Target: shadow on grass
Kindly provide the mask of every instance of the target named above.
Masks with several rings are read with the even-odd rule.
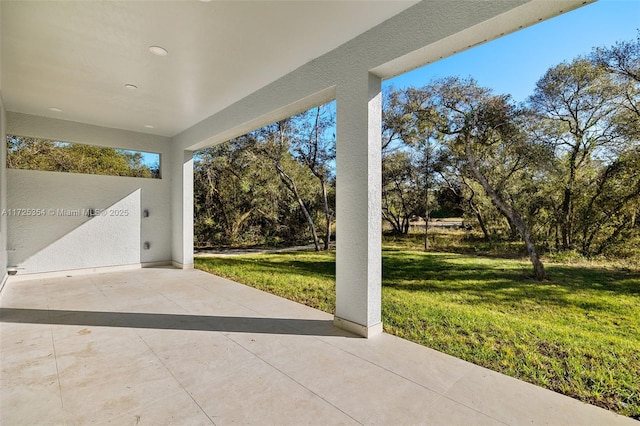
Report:
[[[582,266],[548,265],[547,270],[551,277],[551,281],[537,282],[531,276],[530,265],[524,262],[503,261],[481,257],[475,258],[453,254],[425,253],[396,250],[385,250],[383,257],[383,287],[414,292],[431,292],[464,294],[476,297],[467,303],[476,303],[478,299],[487,304],[517,303],[529,300],[561,306],[573,306],[589,310],[599,310],[608,309],[608,304],[600,300],[592,302],[583,297],[579,298],[570,297],[577,293],[599,295],[620,295],[637,296],[640,292],[640,274],[627,272],[623,270],[609,270]]]
[[[479,255],[490,258],[515,259],[528,255],[526,249],[523,243],[519,241],[487,240],[477,234],[471,233],[465,231],[437,230],[430,230],[429,241],[430,239],[430,252],[445,253],[451,253],[474,256]],[[386,244],[400,250],[422,250],[424,243],[424,234],[418,233],[405,235],[385,235],[384,240]]]
[[[591,301],[586,295],[621,295],[636,296],[640,294],[640,273],[583,266],[557,265],[547,265],[547,270],[552,279],[544,282],[535,281],[532,277],[530,264],[509,259],[499,259],[480,256],[471,256],[452,253],[437,253],[413,251],[399,248],[386,248],[383,252],[383,286],[387,288],[413,292],[451,293],[453,297],[464,293],[473,297],[466,303],[511,304],[532,301],[549,305],[572,306],[589,310],[607,310],[609,305],[601,300]],[[230,267],[252,272],[273,275],[297,274],[301,276],[327,279],[335,281],[335,259],[328,254],[271,254],[267,256],[227,258],[197,258],[197,263],[214,268]],[[571,297],[579,292],[585,296],[577,298]]]
[[[228,266],[256,272],[279,274],[284,274],[293,273],[304,276],[313,277],[321,277],[335,280],[335,259],[331,258],[326,260],[309,260],[291,259],[289,255],[275,254],[270,254],[267,260],[263,258],[248,257],[220,258],[200,258],[196,259],[196,263],[206,266],[219,267]]]

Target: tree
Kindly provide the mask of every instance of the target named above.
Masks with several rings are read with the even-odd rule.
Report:
[[[328,185],[332,178],[336,153],[335,142],[335,133],[331,139],[328,134],[335,125],[335,117],[329,113],[327,106],[319,106],[313,109],[293,117],[291,120],[295,127],[291,142],[291,149],[294,157],[299,163],[308,168],[311,173],[318,179],[320,186],[320,195],[325,224],[324,250],[328,250],[330,246],[334,209],[330,206],[328,190]]]
[[[394,232],[400,234],[407,234],[409,230],[410,220],[413,216],[420,214],[423,210],[422,195],[418,183],[417,169],[409,152],[405,151],[398,151],[383,157],[382,168],[382,218],[392,226]]]
[[[291,117],[264,127],[258,131],[262,142],[262,155],[271,162],[278,174],[282,183],[294,198],[298,204],[307,222],[311,233],[314,246],[316,251],[320,251],[319,239],[314,221],[312,215],[303,198],[303,194],[299,187],[299,181],[294,173],[296,170],[292,163],[295,163],[290,152],[293,126]]]
[[[451,197],[451,193],[453,198],[458,201],[458,206],[463,209],[463,214],[465,210],[470,212],[477,221],[483,234],[484,239],[488,241],[491,237],[485,216],[481,204],[478,200],[480,196],[476,190],[474,182],[470,182],[462,171],[463,167],[456,163],[454,157],[449,157],[450,162],[448,167],[444,168],[440,174],[444,183],[440,190],[441,195],[447,194],[447,198]],[[446,202],[439,201],[441,205],[446,205]]]
[[[528,227],[517,210],[508,202],[502,190],[506,182],[526,163],[534,160],[527,155],[530,151],[530,141],[519,128],[518,118],[521,113],[510,101],[510,97],[493,95],[489,90],[477,86],[473,80],[461,80],[454,77],[434,82],[431,86],[433,94],[431,107],[435,112],[436,126],[452,153],[460,159],[465,171],[477,181],[495,206],[518,230],[523,239],[532,264],[535,278],[539,280],[546,280],[546,272],[537,252],[534,242]],[[496,169],[505,170],[506,174],[495,174]]]
[[[436,200],[429,194],[435,191],[437,171],[441,166],[439,144],[434,139],[434,131],[431,110],[426,107],[432,94],[425,88],[410,88],[400,90],[390,89],[385,95],[385,108],[383,112],[383,218],[391,223],[395,231],[404,233],[408,232],[408,217],[415,215],[422,215],[425,222],[424,247],[426,251],[429,247],[428,228],[429,230],[430,209]],[[401,197],[402,188],[408,193]],[[404,151],[406,155],[399,155],[399,151]],[[385,168],[385,161],[389,163]],[[401,223],[406,221],[406,226]]]
[[[594,49],[589,59],[597,66],[604,68],[618,87],[617,94],[617,103],[620,109],[616,123],[619,131],[631,138],[640,139],[640,30],[635,40],[618,42],[610,47],[602,47]]]
[[[575,208],[577,191],[587,183],[589,170],[588,166],[594,154],[605,155],[620,143],[620,134],[614,118],[618,110],[614,101],[619,92],[619,87],[614,84],[608,72],[602,67],[585,58],[579,58],[569,63],[564,63],[552,68],[538,81],[534,93],[528,100],[541,122],[537,136],[539,141],[552,147],[556,154],[557,179],[561,182],[562,194],[561,205],[559,209],[562,249],[568,250],[574,247],[576,213]]]
[[[198,243],[203,244],[226,245],[276,243],[297,244],[311,237],[317,250],[321,249],[315,221],[322,210],[326,226],[325,247],[329,246],[334,201],[332,197],[333,173],[332,161],[335,155],[335,139],[327,136],[327,129],[332,126],[333,117],[321,110],[316,109],[269,125],[217,146],[201,151],[196,157],[194,176],[194,190],[196,215],[195,230]]]
[[[271,167],[260,162],[256,146],[257,142],[251,133],[230,141],[201,151],[197,154],[194,169],[194,191],[195,231],[196,243],[200,245],[232,245],[248,243],[269,242],[269,238],[277,239],[281,236],[277,225],[280,218],[279,206],[281,193],[279,179]]]
[[[637,215],[640,198],[640,149],[636,148],[626,152],[606,166],[599,167],[594,184],[590,187],[583,203],[579,205],[580,228],[582,236],[582,252],[587,255],[593,253],[597,255],[601,254],[620,239],[630,240],[634,234],[635,220]],[[592,248],[592,244],[596,244],[596,249]]]
[[[7,135],[7,164],[8,168],[106,175],[136,177],[159,177],[159,169],[149,167],[145,164],[141,153],[132,151],[42,139]]]

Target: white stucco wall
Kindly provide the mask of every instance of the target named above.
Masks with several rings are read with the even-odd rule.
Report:
[[[7,217],[8,230],[7,234],[8,266],[18,267],[18,274],[36,273],[167,261],[171,260],[171,191],[170,178],[152,179],[22,170],[7,170],[7,209],[41,209],[40,216],[11,215]],[[161,171],[168,169],[168,140],[162,137],[21,114],[7,113],[7,133],[152,152],[161,153]],[[104,214],[90,218],[83,214],[83,208],[100,210]],[[143,210],[148,210],[149,216],[143,217]],[[145,242],[149,242],[149,249],[144,248]]]
[[[189,151],[185,151],[178,148],[173,151],[171,157],[171,165],[167,173],[171,177],[172,191],[172,259],[174,267],[183,268],[192,268],[194,260],[193,255],[194,228],[193,226],[194,218],[193,207],[193,152]]]

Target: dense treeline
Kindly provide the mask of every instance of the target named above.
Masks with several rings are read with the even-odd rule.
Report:
[[[195,215],[195,243],[199,246],[268,245],[307,243],[312,240],[317,250],[329,248],[332,235],[335,199],[334,161],[335,157],[335,135],[333,131],[334,118],[330,106],[322,106],[265,127],[220,145],[206,149],[198,153],[194,171]]]
[[[546,276],[537,251],[575,252],[587,256],[603,255],[630,256],[640,252],[640,38],[593,50],[592,54],[549,68],[526,101],[518,105],[508,95],[496,94],[471,79],[446,78],[433,81],[421,88],[387,89],[383,111],[383,182],[382,207],[383,219],[395,233],[408,233],[410,220],[418,216],[427,220],[433,214],[462,214],[486,240],[522,239],[539,279]],[[325,106],[274,124],[227,143],[201,152],[196,168],[196,240],[202,244],[247,244],[315,242],[317,248],[327,247],[331,237],[334,186],[333,163],[335,154],[332,116]]]
[[[7,135],[7,168],[49,171],[119,176],[154,178],[160,177],[159,165],[146,165],[142,153],[133,151],[49,140],[36,138]]]
[[[537,277],[544,278],[544,271],[537,258],[536,247],[549,251],[574,251],[586,256],[605,254],[616,256],[638,255],[640,242],[640,38],[596,50],[587,57],[580,57],[553,67],[539,80],[532,95],[523,104],[517,105],[506,95],[497,95],[469,80],[447,78],[435,81],[424,87],[390,90],[384,110],[383,195],[383,215],[397,233],[407,233],[409,218],[416,215],[428,218],[428,212],[455,203],[476,223],[486,239],[522,238],[535,266]]]

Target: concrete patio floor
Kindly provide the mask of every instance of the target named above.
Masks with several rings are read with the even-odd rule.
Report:
[[[238,424],[390,424],[504,424],[639,425],[634,421],[386,334],[367,340],[333,328],[331,315],[200,271],[156,268],[23,281],[9,279],[0,297],[1,323],[0,425],[69,424],[161,425]]]

